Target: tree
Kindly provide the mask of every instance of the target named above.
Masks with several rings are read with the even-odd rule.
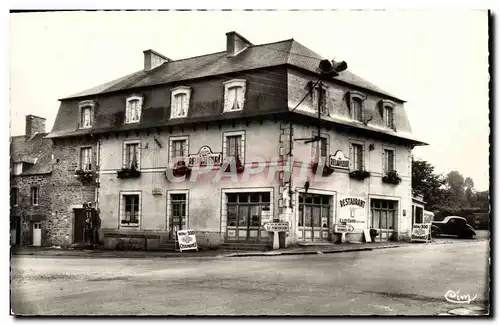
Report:
[[[451,208],[455,209],[459,209],[466,206],[464,198],[465,198],[465,181],[463,176],[457,171],[450,171],[446,177],[446,181],[447,187],[449,191],[448,196],[448,202],[451,206]]]
[[[466,186],[465,195],[465,202],[467,205],[467,207],[474,207],[474,191],[475,193],[474,187],[474,183],[472,179],[473,178],[467,177],[464,182],[465,188]]]
[[[424,201],[427,201],[427,208],[431,210],[442,206],[445,198],[444,186],[445,180],[442,176],[434,172],[434,166],[424,160],[420,160],[412,158],[412,187],[414,195],[423,195]]]

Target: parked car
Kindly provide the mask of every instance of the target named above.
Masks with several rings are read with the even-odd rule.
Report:
[[[442,235],[452,235],[457,236],[460,238],[473,238],[476,234],[473,227],[467,223],[467,221],[465,218],[457,216],[449,216],[440,221],[432,221],[431,228],[431,235],[434,237]]]

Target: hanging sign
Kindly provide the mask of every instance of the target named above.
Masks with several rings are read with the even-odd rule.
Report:
[[[184,250],[198,250],[196,238],[194,230],[178,230],[177,233],[177,238],[178,246],[181,253]]]
[[[339,224],[345,224],[352,225],[353,229],[361,230],[366,228],[366,216],[365,212],[366,200],[363,198],[359,197],[343,196],[339,196],[338,221]]]
[[[205,145],[200,148],[197,154],[189,155],[188,160],[188,166],[192,167],[195,166],[205,167],[206,166],[220,166],[222,161],[222,153],[213,153],[210,147]]]
[[[414,224],[412,230],[411,241],[422,241],[427,242],[431,240],[430,231],[431,225],[430,223],[427,223],[423,224]]]
[[[345,157],[342,151],[338,150],[334,155],[330,155],[329,157],[330,167],[345,169],[349,169],[349,158]]]

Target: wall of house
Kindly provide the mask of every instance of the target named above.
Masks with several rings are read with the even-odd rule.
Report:
[[[75,171],[80,168],[80,148],[86,146],[92,146],[93,160],[96,161],[97,157],[97,141],[89,137],[79,137],[81,138],[61,139],[53,139],[53,152],[54,156],[53,169],[51,177],[51,186],[54,190],[50,192],[51,210],[51,214],[50,218],[47,222],[47,245],[52,245],[69,246],[73,244],[74,218],[74,208],[82,208],[84,202],[93,202],[95,205],[96,188],[96,184],[84,184],[74,177]]]
[[[278,173],[267,173],[269,167],[253,176],[249,171],[257,166],[251,163],[262,160],[269,164],[277,159],[279,152],[279,142],[280,124],[273,121],[265,121],[261,123],[255,121],[248,124],[225,124],[183,129],[173,128],[172,133],[166,132],[148,134],[144,131],[127,135],[101,137],[101,153],[99,201],[102,222],[101,233],[118,231],[123,233],[146,232],[156,232],[166,236],[168,230],[167,217],[167,200],[169,191],[188,190],[188,227],[197,231],[199,245],[215,247],[221,243],[221,229],[225,227],[225,217],[221,225],[221,194],[224,189],[264,187],[273,189],[273,194],[278,194],[274,189],[277,184]],[[207,174],[200,175],[193,171],[189,180],[176,183],[167,180],[165,172],[169,164],[169,149],[170,137],[188,136],[189,154],[196,154],[202,146],[209,146],[213,152],[223,152],[223,133],[245,130],[245,172],[237,175],[237,180],[227,177],[218,177],[217,174],[222,175],[220,168],[216,167]],[[120,191],[141,191],[142,208],[140,226],[136,228],[120,228],[119,217]],[[142,173],[138,179],[117,179],[117,171],[122,168],[122,152],[125,140],[141,140],[140,168]],[[152,195],[153,189],[161,189],[161,195]],[[108,246],[113,246],[114,239],[109,239]]]
[[[11,206],[10,213],[11,217],[21,217],[21,240],[20,244],[25,246],[33,243],[32,233],[33,223],[32,225],[33,215],[41,216],[45,219],[41,221],[42,227],[42,246],[46,246],[50,240],[50,217],[51,205],[50,203],[51,193],[54,189],[50,181],[50,174],[44,174],[46,175],[13,176],[10,183],[11,188],[16,187],[18,190],[18,206]],[[39,202],[37,206],[32,205],[31,198],[31,187],[39,187]]]

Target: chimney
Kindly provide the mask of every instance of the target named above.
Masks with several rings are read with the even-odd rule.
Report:
[[[172,60],[165,56],[153,50],[149,49],[144,51],[143,50],[144,56],[144,71],[149,71],[159,66],[165,62],[169,62],[172,61]]]
[[[25,135],[27,139],[29,139],[33,136],[38,133],[45,133],[45,123],[46,119],[44,118],[32,115],[27,115],[26,118]]]
[[[231,57],[236,55],[243,51],[250,46],[254,45],[246,39],[235,31],[231,31],[231,32],[226,33],[227,39],[227,55]]]

